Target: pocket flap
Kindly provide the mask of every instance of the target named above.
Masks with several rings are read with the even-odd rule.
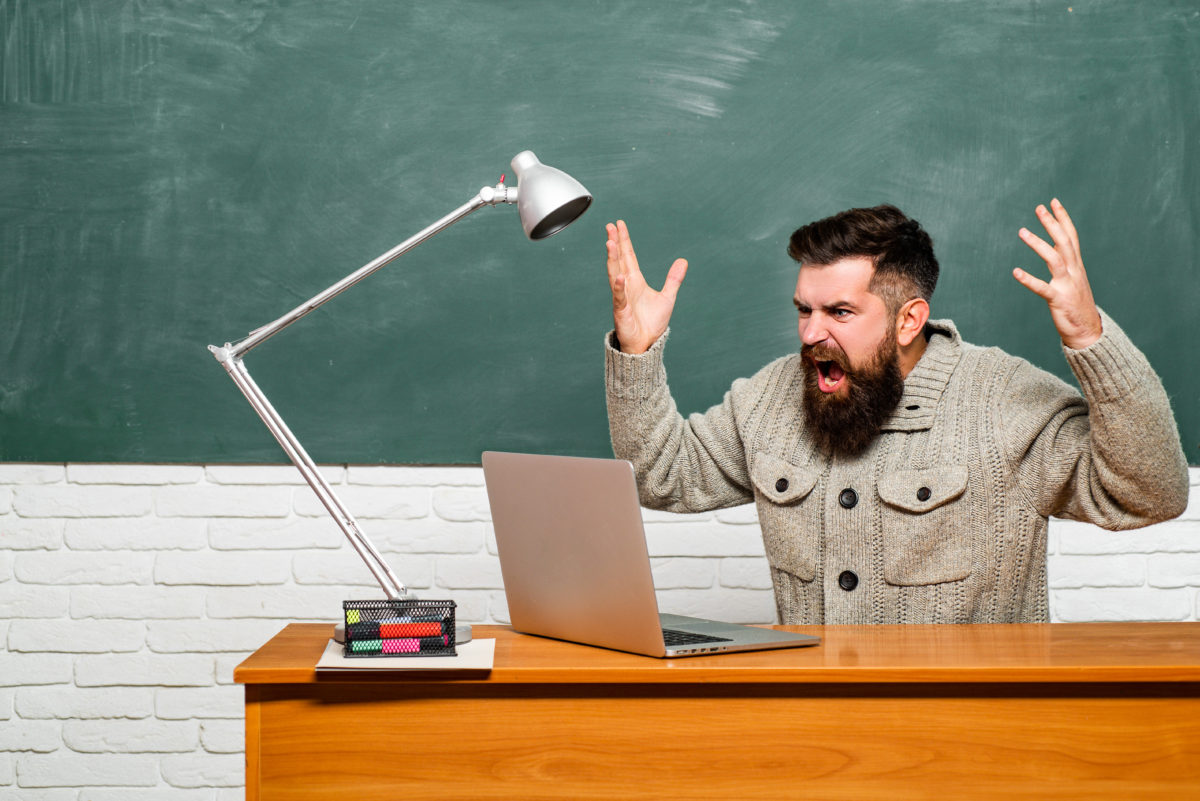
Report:
[[[785,460],[768,453],[758,452],[751,457],[751,478],[756,487],[770,500],[779,504],[788,504],[802,499],[810,493],[819,478],[819,473],[813,470],[795,465]]]
[[[878,486],[879,497],[887,504],[910,512],[921,513],[934,509],[962,495],[967,485],[968,477],[967,467],[962,465],[951,465],[930,469],[896,471],[881,477]]]

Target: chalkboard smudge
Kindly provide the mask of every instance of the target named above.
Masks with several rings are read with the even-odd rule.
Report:
[[[160,47],[160,37],[130,26],[128,15],[106,16],[86,0],[65,0],[59,3],[36,3],[25,0],[0,0],[0,99],[0,103],[65,103],[126,101],[139,99],[140,74],[155,61]]]
[[[769,22],[751,18],[742,9],[723,9],[710,15],[711,25],[700,34],[681,34],[662,42],[667,55],[651,78],[661,101],[668,107],[701,117],[718,118],[724,114],[723,98],[729,95],[739,78],[745,74],[748,66],[779,34]]]

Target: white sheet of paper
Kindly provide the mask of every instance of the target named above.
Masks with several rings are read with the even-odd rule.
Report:
[[[347,658],[344,654],[342,644],[330,639],[327,643],[324,651],[316,666],[317,670],[489,670],[493,667],[495,639],[473,639],[468,643],[456,645],[456,655],[452,657],[438,656],[421,657],[403,656],[375,657],[357,657]]]

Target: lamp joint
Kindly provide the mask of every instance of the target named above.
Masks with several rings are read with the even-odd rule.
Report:
[[[493,187],[485,187],[480,190],[479,197],[485,205],[498,205],[502,203],[515,204],[517,201],[518,187],[507,187],[502,181]]]

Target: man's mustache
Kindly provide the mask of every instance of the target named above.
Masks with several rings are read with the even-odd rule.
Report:
[[[841,349],[818,343],[802,345],[801,356],[813,362],[822,361],[832,361],[836,363],[847,373],[851,373],[851,367],[845,353]]]

